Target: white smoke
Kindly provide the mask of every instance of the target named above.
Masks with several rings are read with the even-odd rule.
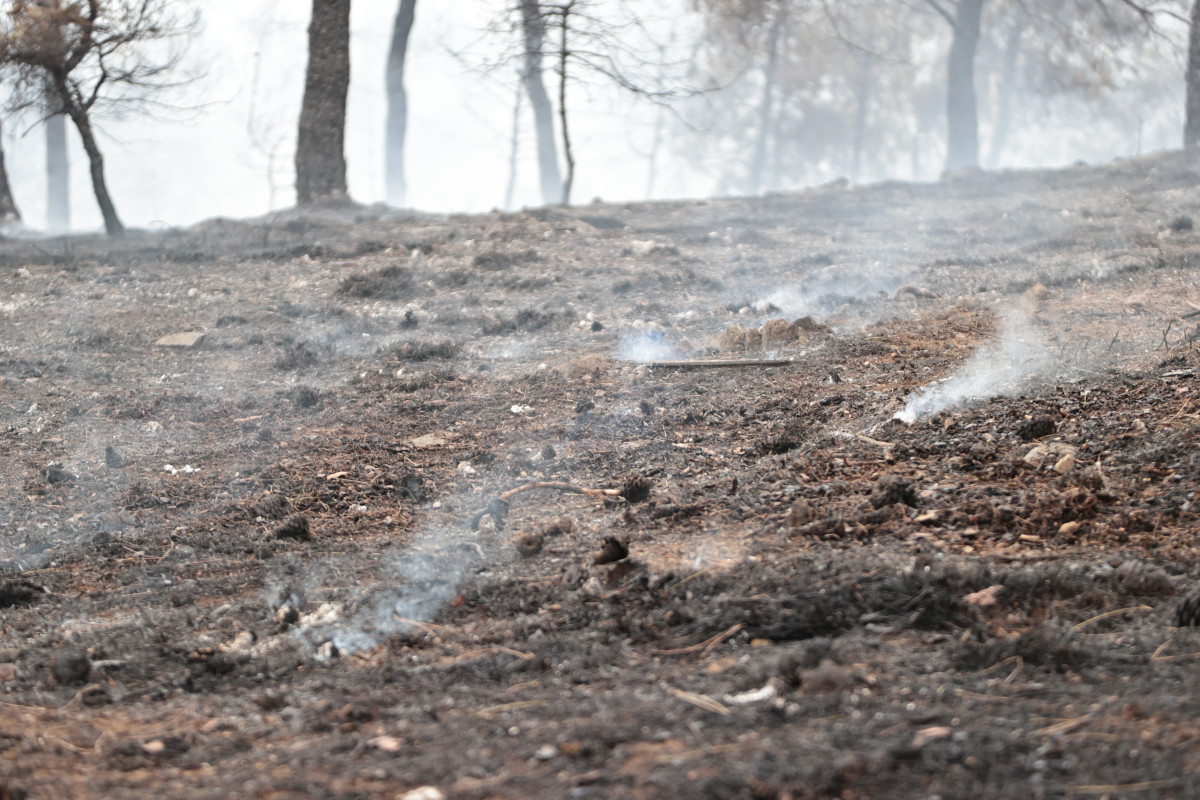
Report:
[[[909,397],[903,410],[895,414],[895,418],[909,424],[970,399],[993,397],[1017,391],[1029,380],[1045,369],[1050,356],[1043,339],[1026,314],[1016,310],[1009,310],[1001,313],[1001,330],[997,338],[978,349],[960,369],[948,378],[925,387]]]
[[[661,331],[655,330],[625,337],[621,341],[617,358],[624,361],[643,362],[674,358],[679,355],[674,345],[666,341],[664,335]]]

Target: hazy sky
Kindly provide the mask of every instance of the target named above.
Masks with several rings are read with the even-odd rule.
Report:
[[[194,108],[162,121],[142,117],[99,121],[111,192],[125,223],[132,226],[184,225],[213,216],[247,217],[294,202],[292,157],[303,84],[310,3],[305,0],[199,0],[204,27],[188,51],[188,65],[198,76],[177,103]],[[419,0],[408,55],[409,130],[407,149],[410,206],[427,211],[480,212],[502,205],[507,178],[516,65],[485,75],[470,66],[496,50],[495,40],[479,40],[485,26],[505,4],[502,0]],[[569,99],[579,164],[573,201],[644,199],[655,109],[608,88],[577,87]],[[353,0],[351,85],[347,125],[347,156],[351,197],[366,204],[383,200],[384,69],[397,0]],[[1026,141],[1015,131],[1005,165],[1061,164],[1178,146],[1182,114],[1182,85],[1177,96],[1164,97],[1161,108],[1146,108],[1146,119],[1097,127],[1062,103],[1045,112],[1052,119],[1052,136]],[[4,145],[17,202],[29,227],[44,225],[44,159],[41,127],[29,120],[5,126]],[[716,176],[697,171],[684,153],[660,162],[656,196],[703,196],[714,191]],[[100,228],[83,153],[72,130],[72,226],[77,229]],[[528,106],[525,102],[515,206],[540,204]],[[913,178],[905,153],[897,155],[896,178]],[[986,146],[990,109],[981,107],[981,128]],[[930,157],[928,173],[916,177],[936,178],[937,163]],[[685,0],[671,0],[655,8],[685,7]],[[267,162],[274,153],[274,196]],[[470,50],[467,60],[454,53]]]

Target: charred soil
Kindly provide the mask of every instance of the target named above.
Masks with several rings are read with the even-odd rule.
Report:
[[[769,198],[560,208],[472,217],[415,216],[371,208],[310,210],[110,241],[85,237],[0,244],[0,797],[399,798],[530,798],[1194,797],[1200,794],[1200,561],[1199,340],[1200,250],[1200,160],[1173,154],[1093,168],[952,176],[934,185],[833,186]]]

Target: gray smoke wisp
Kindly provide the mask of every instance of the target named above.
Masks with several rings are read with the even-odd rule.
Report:
[[[895,418],[909,424],[971,399],[982,399],[1018,391],[1026,382],[1044,371],[1050,358],[1041,335],[1023,312],[1009,309],[1001,314],[1001,329],[998,337],[977,350],[959,370],[948,378],[925,387],[909,397],[903,410],[895,414]]]
[[[301,626],[297,635],[314,646],[329,641],[342,653],[349,654],[369,649],[388,638],[406,631],[433,618],[439,610],[453,599],[464,580],[484,564],[487,557],[476,536],[468,534],[458,535],[446,529],[427,531],[409,548],[398,548],[385,556],[383,573],[364,594],[335,615],[316,615],[311,624]]]

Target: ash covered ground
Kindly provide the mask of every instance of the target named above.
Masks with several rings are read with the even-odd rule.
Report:
[[[1200,160],[1170,154],[1100,167],[956,176],[934,185],[841,186],[757,199],[576,207],[470,217],[417,216],[369,208],[317,209],[112,240],[82,238],[0,242],[0,797],[509,798],[1193,797],[1200,793],[1198,527],[1197,305],[1200,301]]]

